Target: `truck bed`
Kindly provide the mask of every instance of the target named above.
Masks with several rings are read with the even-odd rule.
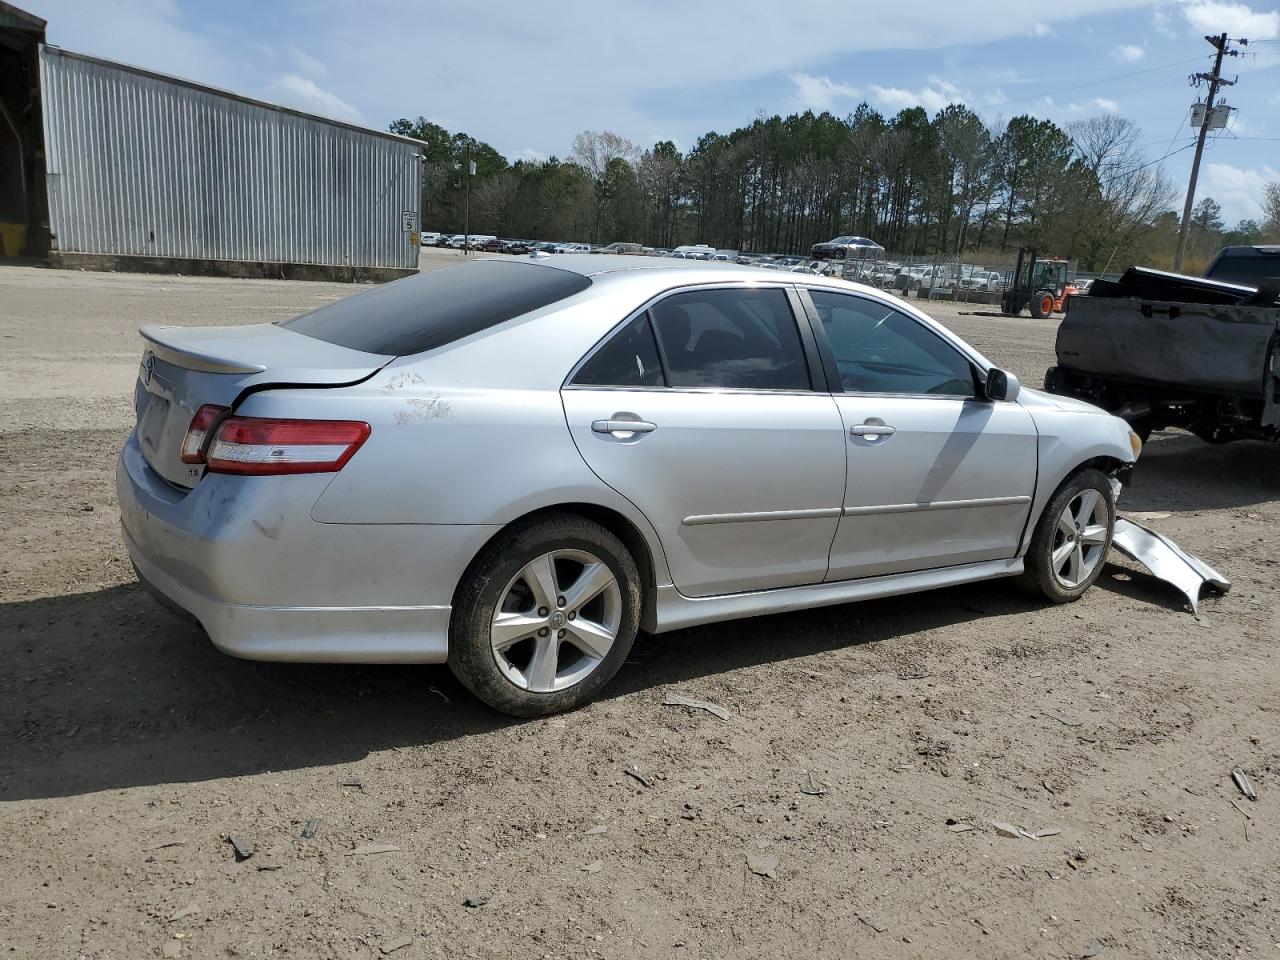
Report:
[[[1183,425],[1210,439],[1229,439],[1241,436],[1269,436],[1280,423],[1280,396],[1276,395],[1280,361],[1280,306],[1274,305],[1275,292],[1134,268],[1115,282],[1097,281],[1089,296],[1071,296],[1056,338],[1057,366],[1046,374],[1046,389],[1092,401],[1133,421],[1159,426]]]

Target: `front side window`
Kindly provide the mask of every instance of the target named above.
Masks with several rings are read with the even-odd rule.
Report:
[[[914,319],[889,306],[862,297],[811,289],[811,295],[835,357],[844,391],[856,393],[931,395],[971,398],[975,396],[974,376],[969,361],[952,346]]]
[[[597,350],[581,367],[573,380],[573,384],[584,386],[646,387],[661,387],[665,385],[663,373],[647,314],[642,314],[617,332]]]
[[[667,366],[670,387],[789,390],[810,390],[811,386],[798,330],[784,289],[732,288],[695,291],[671,295],[654,306],[651,312]]]

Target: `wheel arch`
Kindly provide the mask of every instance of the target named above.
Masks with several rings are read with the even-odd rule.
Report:
[[[660,562],[665,570],[665,558],[656,555],[648,538],[630,518],[613,508],[589,502],[565,502],[540,507],[527,512],[502,525],[474,553],[454,589],[454,598],[471,575],[476,560],[492,542],[513,528],[550,514],[568,514],[578,516],[596,523],[618,537],[635,561],[640,575],[642,592],[641,629],[652,632],[656,624],[656,601]]]
[[[1133,466],[1134,461],[1126,461],[1114,455],[1104,453],[1096,454],[1080,460],[1059,474],[1051,486],[1047,483],[1037,491],[1032,510],[1028,514],[1019,549],[1019,556],[1024,555],[1029,548],[1032,535],[1037,524],[1056,492],[1075,475],[1086,469],[1095,469],[1114,479],[1124,476]]]

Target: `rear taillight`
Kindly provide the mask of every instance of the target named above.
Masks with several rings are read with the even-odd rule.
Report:
[[[229,417],[220,425],[207,453],[207,469],[214,473],[249,475],[269,475],[336,472],[348,462],[370,434],[370,424],[357,421],[341,421]]]
[[[222,415],[229,412],[229,408],[211,404],[205,404],[198,409],[189,426],[181,447],[181,462],[189,464],[205,463],[204,450],[206,439],[210,430]]]

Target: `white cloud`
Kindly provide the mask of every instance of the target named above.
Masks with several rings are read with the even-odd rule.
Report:
[[[1096,108],[1106,113],[1119,113],[1121,109],[1119,104],[1113,100],[1099,97],[1091,101]]]
[[[289,45],[287,49],[290,56],[301,73],[308,74],[319,79],[324,79],[328,77],[329,73],[328,67],[322,62],[299,48]]]
[[[1184,14],[1188,22],[1196,31],[1211,34],[1226,32],[1232,38],[1247,38],[1251,40],[1273,39],[1280,36],[1280,11],[1256,11],[1244,3],[1226,2],[1219,0],[1194,0],[1184,8]]]
[[[795,87],[794,100],[799,109],[809,109],[815,112],[834,111],[841,102],[851,106],[861,99],[862,95],[858,89],[846,83],[832,80],[827,76],[818,77],[805,73],[791,73],[790,78]]]
[[[649,145],[654,145],[663,141],[669,141],[674,145],[677,151],[683,153],[684,149],[680,138],[668,134],[660,133],[652,133],[642,142]]]
[[[1266,123],[1253,119],[1244,118],[1238,111],[1233,109],[1228,129],[1230,133],[1239,136],[1248,137],[1259,136],[1266,132],[1267,128]]]
[[[858,4],[831,4],[829,0],[741,0],[728,17],[720,4],[664,2],[597,7],[586,16],[577,4],[507,4],[478,31],[472,4],[433,4],[427,17],[421,0],[378,0],[377,18],[387,29],[368,30],[369,5],[340,0],[312,0],[290,5],[291,16],[280,18],[273,3],[249,4],[232,17],[219,15],[220,5],[167,0],[17,0],[49,20],[49,42],[236,90],[271,93],[301,107],[382,126],[396,117],[425,115],[454,131],[463,130],[496,145],[563,155],[576,132],[609,129],[643,144],[650,130],[691,143],[704,132],[749,122],[754,107],[786,111],[804,104],[843,114],[877,81],[883,103],[937,109],[956,99],[978,107],[995,82],[984,75],[992,49],[1001,68],[1024,65],[1034,77],[1057,76],[1051,58],[1059,43],[1028,42],[1027,36],[1059,36],[1066,51],[1087,18],[1122,17],[1133,30],[1100,43],[1100,60],[1112,44],[1142,36],[1153,0],[1073,0],[1069,3],[1012,3],[1008,0],[968,0],[960,17],[949,0],[911,0],[886,17],[869,17]],[[964,96],[927,80],[919,65],[930,63],[958,81]],[[1009,96],[1017,99],[1047,88],[1022,77],[1020,87],[1000,77]],[[964,51],[964,73],[943,66],[944,52],[968,46],[983,52]],[[1188,29],[1179,4],[1162,0],[1183,33]],[[540,78],[513,91],[512,74]],[[510,66],[504,71],[476,66],[493,62]],[[1073,49],[1061,63],[1075,64],[1078,53]]]
[[[1153,27],[1156,31],[1167,38],[1176,38],[1180,35],[1174,25],[1173,18],[1163,9],[1158,7],[1154,10],[1153,17]]]
[[[299,109],[342,120],[359,120],[361,115],[357,109],[334,94],[321,88],[313,80],[291,73],[276,76],[263,91],[266,98]]]
[[[546,162],[548,158],[547,154],[532,147],[526,147],[510,154],[509,159],[514,162],[521,161],[528,163],[538,164]]]
[[[972,97],[959,89],[952,83],[936,78],[930,78],[928,85],[918,90],[890,87],[873,84],[868,89],[868,95],[871,102],[883,110],[894,113],[907,108],[917,106],[923,107],[928,113],[933,114],[953,103],[967,103],[972,101]]]
[[[1247,218],[1258,219],[1262,217],[1264,188],[1266,184],[1280,180],[1280,171],[1266,164],[1254,169],[1244,169],[1227,164],[1210,162],[1205,165],[1197,190],[1197,199],[1210,195],[1221,204],[1224,221],[1230,225]]]
[[[76,51],[115,60],[199,82],[231,89],[244,89],[244,82],[237,83],[236,51],[228,50],[216,37],[183,24],[183,15],[174,3],[152,0],[118,0],[114,4],[81,2],[77,0],[19,0],[19,5],[48,20],[48,41]],[[246,38],[243,46],[250,47],[253,41]]]
[[[1146,52],[1144,47],[1134,44],[1121,44],[1112,48],[1111,53],[1112,58],[1121,62],[1128,63],[1133,63],[1142,60]]]

